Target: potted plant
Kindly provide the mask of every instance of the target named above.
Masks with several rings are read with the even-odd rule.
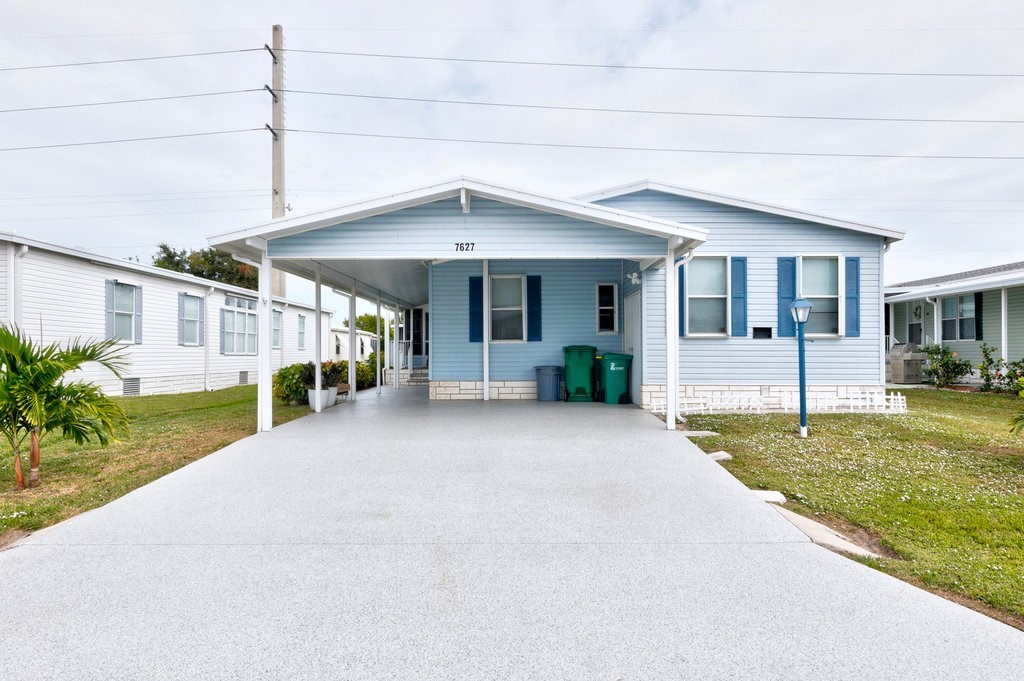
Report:
[[[321,389],[319,395],[319,402],[322,408],[334,405],[337,398],[339,381],[343,370],[337,362],[328,361],[321,364]],[[311,409],[315,410],[318,396],[315,387],[316,373],[316,365],[312,362],[307,362],[303,367],[302,378],[307,390],[308,403]]]

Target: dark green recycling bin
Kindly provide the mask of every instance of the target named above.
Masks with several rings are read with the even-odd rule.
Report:
[[[630,400],[628,379],[632,356],[628,354],[604,353],[600,366],[600,381],[606,404],[628,404]]]
[[[575,345],[563,347],[564,359],[564,380],[567,397],[567,401],[574,402],[593,401],[593,368],[596,348],[592,346]]]

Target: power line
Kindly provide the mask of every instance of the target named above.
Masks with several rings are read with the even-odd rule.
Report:
[[[102,218],[118,218],[152,216],[166,216],[200,214],[219,213],[230,213],[260,211],[266,212],[266,208],[239,208],[235,209],[206,210],[146,213],[95,215],[60,216],[52,217],[33,217],[3,218],[3,222],[22,222],[45,221],[72,220]]]
[[[55,207],[89,205],[117,205],[143,203],[166,202],[227,201],[254,200],[266,200],[264,194],[251,194],[253,195],[233,196],[178,197],[170,198],[128,198],[118,201],[77,201],[58,203],[22,203],[6,206],[0,205],[0,210],[13,209],[28,207]],[[1004,211],[1008,212],[1018,212],[1016,211]]]
[[[168,55],[116,59],[54,64],[21,66],[0,68],[0,72],[20,71],[97,65],[149,61],[229,54],[263,51],[263,48],[247,48],[243,49],[215,51]]]
[[[368,138],[497,145],[578,149],[709,154],[820,157],[877,158],[939,159],[974,160],[1024,160],[1024,156],[909,154],[835,153],[712,149],[599,145],[478,139],[347,132],[300,129],[285,129],[285,132]]]
[[[18,151],[44,149],[87,146],[157,140],[187,138],[230,134],[265,130],[262,128],[250,128],[248,129],[241,129],[182,134],[105,140],[69,143],[4,148],[0,148],[0,152]]]
[[[953,123],[1024,123],[1024,119],[1006,119],[1002,120],[980,119],[949,119],[894,117],[873,117],[761,114],[717,112],[682,111],[612,108],[532,104],[418,97],[407,97],[301,90],[285,90],[285,93],[363,99],[482,106],[489,107],[614,113],[710,117],[777,119],[900,122]]]
[[[1007,77],[1011,78],[1024,77],[1024,73],[948,72],[849,71],[831,70],[735,68],[715,67],[689,67],[654,65],[601,64],[595,63],[539,61],[473,58],[343,51],[313,50],[287,48],[283,51],[295,53],[388,59],[487,64],[608,69],[677,72],[750,73],[801,75],[881,76],[918,77]]]
[[[24,112],[98,106],[171,100],[206,97],[224,95],[246,93],[263,91],[263,88],[251,88],[249,89],[224,91],[167,96],[95,102],[43,106],[7,109],[0,109],[0,113]]]
[[[83,198],[100,198],[118,196],[124,197],[193,194],[216,194],[237,193],[270,192],[269,188],[264,189],[211,190],[163,192],[123,193],[95,194],[65,195],[38,195],[15,197],[1,197],[0,201],[17,200],[56,199]]]

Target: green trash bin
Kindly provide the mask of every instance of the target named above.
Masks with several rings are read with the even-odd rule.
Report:
[[[604,353],[600,366],[601,376],[600,381],[604,397],[604,403],[609,404],[630,404],[629,385],[628,377],[632,359],[632,354]]]
[[[593,401],[593,370],[595,354],[597,349],[593,346],[576,345],[563,347],[564,359],[564,380],[567,397],[567,401],[574,402]]]

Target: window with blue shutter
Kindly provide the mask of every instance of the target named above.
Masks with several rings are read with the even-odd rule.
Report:
[[[542,313],[541,276],[530,275],[526,277],[527,335],[527,341],[533,342],[542,340]]]
[[[796,333],[795,323],[792,318],[790,307],[796,297],[796,257],[778,257],[777,291],[778,301],[777,320],[779,337],[795,337]]]
[[[483,280],[482,276],[471,276],[469,279],[469,342],[483,342]]]
[[[747,337],[747,257],[731,257],[731,285],[730,289],[731,303],[731,337]]]
[[[860,327],[860,257],[847,257],[845,263],[845,337],[859,337],[861,332]]]

